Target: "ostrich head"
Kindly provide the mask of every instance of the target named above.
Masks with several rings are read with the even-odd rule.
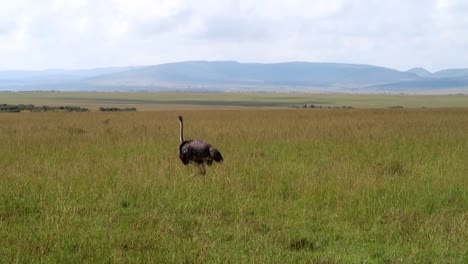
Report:
[[[181,123],[183,120],[182,116],[178,116],[178,119]]]

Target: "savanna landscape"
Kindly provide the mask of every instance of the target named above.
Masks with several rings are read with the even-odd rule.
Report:
[[[224,1],[202,0],[42,0],[0,1],[0,263],[309,263],[313,264],[382,263],[468,263],[468,0],[403,1],[333,0],[228,0]]]
[[[468,263],[468,96],[261,94],[113,93],[0,93],[0,104],[70,105],[90,108],[90,112],[0,113],[0,263],[358,263]],[[196,166],[184,166],[178,158],[179,134],[178,114],[185,118],[185,137],[206,139],[223,153],[224,163],[212,165],[205,175],[198,175]],[[136,112],[98,112],[100,106],[135,107]],[[309,108],[311,104],[325,108]]]

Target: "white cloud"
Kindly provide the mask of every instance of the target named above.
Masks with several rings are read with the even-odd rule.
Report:
[[[255,62],[300,61],[327,61],[372,64],[403,69],[420,66],[433,70],[468,66],[468,5],[464,0],[402,1],[353,0],[228,0],[222,1],[212,0],[49,0],[0,0],[0,69],[82,68],[125,65],[144,65],[192,59],[233,60]]]

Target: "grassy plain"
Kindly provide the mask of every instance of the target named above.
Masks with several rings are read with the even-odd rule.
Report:
[[[117,113],[0,113],[0,263],[6,263],[346,263],[468,263],[468,109],[294,109],[272,110],[225,109],[217,111],[193,110]],[[186,138],[205,138],[222,151],[225,163],[212,165],[206,176],[189,177],[196,169],[183,166],[178,159],[178,124],[176,118],[180,113],[186,118]]]
[[[396,106],[401,106],[407,108],[420,108],[424,107],[433,108],[468,107],[468,95],[393,95],[371,94],[292,94],[258,93],[254,94],[236,93],[171,93],[149,92],[0,92],[0,103],[15,104],[29,104],[54,106],[67,105],[84,107],[95,110],[102,106],[109,107],[135,107],[140,111],[146,111],[174,108],[180,109],[216,107],[266,107],[271,108],[309,105],[313,104],[317,106],[332,107],[350,106],[356,108],[384,108]]]

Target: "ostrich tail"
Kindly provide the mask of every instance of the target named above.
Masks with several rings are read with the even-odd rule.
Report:
[[[209,152],[210,150],[210,155],[213,160],[219,163],[222,163],[223,162],[223,158],[220,152],[216,149],[212,147],[210,147]]]

